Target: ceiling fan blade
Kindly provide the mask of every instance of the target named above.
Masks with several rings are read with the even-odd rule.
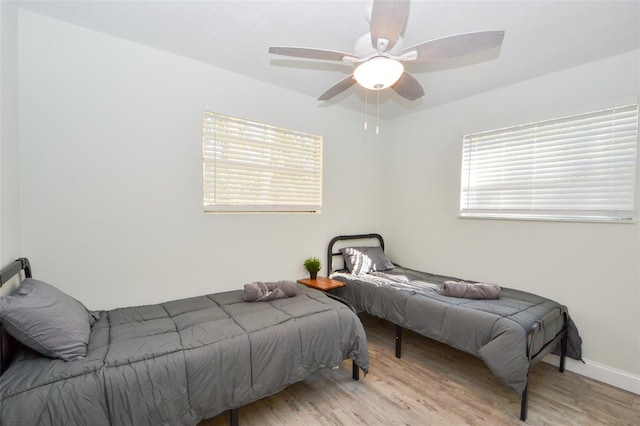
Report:
[[[378,39],[384,39],[388,40],[388,46],[383,47],[383,51],[391,49],[397,42],[406,24],[409,13],[409,0],[374,0],[372,8],[370,25],[372,46],[378,50]]]
[[[504,36],[505,31],[485,31],[479,32],[468,33],[445,37],[425,42],[403,50],[402,55],[413,51],[417,51],[417,59],[413,62],[421,62],[461,56],[501,46]]]
[[[354,59],[358,59],[355,54],[321,49],[298,47],[272,46],[269,49],[269,53],[280,55],[310,59],[334,61],[342,61],[345,57]]]
[[[328,100],[348,89],[356,83],[355,79],[352,74],[336,84],[330,88],[319,97],[318,100]]]
[[[407,99],[412,101],[417,99],[425,95],[424,90],[418,81],[411,75],[405,71],[397,82],[392,86],[391,86],[393,90],[403,97]]]

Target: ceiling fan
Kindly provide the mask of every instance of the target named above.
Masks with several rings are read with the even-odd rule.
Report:
[[[449,36],[425,42],[403,49],[403,40],[401,34],[407,22],[409,13],[409,0],[374,0],[371,12],[370,25],[370,33],[365,34],[356,41],[353,53],[321,49],[301,47],[271,46],[268,53],[317,60],[340,61],[356,65],[354,72],[330,88],[320,96],[317,100],[328,100],[348,89],[356,82],[367,89],[378,90],[390,87],[401,96],[412,101],[424,96],[425,92],[420,84],[412,75],[405,71],[403,63],[424,62],[470,54],[501,46],[504,36],[504,31],[487,31],[467,33]]]

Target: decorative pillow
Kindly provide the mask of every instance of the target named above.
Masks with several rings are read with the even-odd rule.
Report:
[[[46,356],[70,361],[82,358],[86,355],[90,329],[98,316],[87,310],[83,304],[47,283],[30,278],[26,278],[11,294],[0,298],[0,320],[6,331],[23,344]]]
[[[374,247],[351,247],[340,249],[341,252],[345,261],[345,264],[351,273],[358,275],[376,271],[383,271],[393,269],[394,265],[388,258],[380,246]]]

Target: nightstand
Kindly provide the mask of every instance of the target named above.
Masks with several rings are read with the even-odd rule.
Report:
[[[345,282],[323,277],[318,277],[315,279],[298,279],[297,282],[307,286],[313,288],[323,291],[328,291],[337,288],[346,286]]]

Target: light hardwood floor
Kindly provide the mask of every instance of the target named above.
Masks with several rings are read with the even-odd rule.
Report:
[[[568,371],[560,374],[555,366],[540,362],[531,373],[528,418],[525,424],[519,420],[520,401],[518,397],[491,374],[482,361],[472,356],[408,331],[403,334],[403,351],[401,360],[394,357],[394,325],[364,314],[359,314],[367,332],[370,357],[370,373],[359,381],[351,380],[351,361],[345,361],[339,369],[322,370],[272,396],[248,405],[239,409],[240,426],[297,425],[518,425],[640,425],[640,396],[587,378]],[[228,425],[228,412],[202,422],[200,426]]]

